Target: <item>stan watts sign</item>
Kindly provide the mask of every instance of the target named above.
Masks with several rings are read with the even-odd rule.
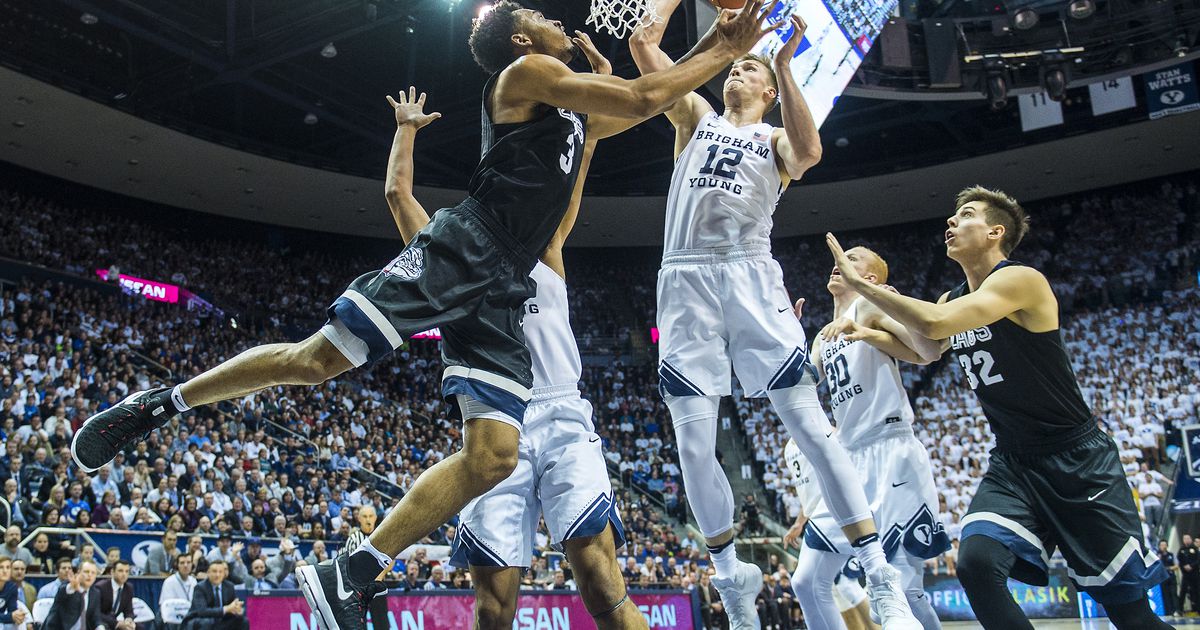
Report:
[[[457,630],[472,627],[474,598],[470,592],[456,591],[451,594],[392,595],[388,597],[388,619],[383,623],[370,619],[369,630]],[[512,630],[562,630],[594,628],[595,624],[577,594],[539,594],[524,594],[520,597]],[[247,603],[247,618],[252,628],[285,628],[289,630],[318,630],[304,597],[298,596],[251,596]],[[652,629],[692,630],[695,626],[691,595],[683,593],[636,594],[631,596]],[[284,618],[289,619],[285,627],[279,622]]]
[[[151,300],[172,303],[178,303],[180,296],[180,290],[178,286],[147,279],[140,278],[118,273],[118,282],[122,289],[128,293],[140,295]],[[107,269],[97,269],[96,274],[106,281],[110,279]]]

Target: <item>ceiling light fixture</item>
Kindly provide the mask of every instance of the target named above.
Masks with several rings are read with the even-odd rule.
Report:
[[[85,12],[80,15],[80,20],[83,24],[91,26],[97,24],[99,20],[97,16],[89,12]]]
[[[1013,16],[1013,22],[1015,27],[1019,30],[1027,30],[1032,28],[1038,24],[1039,18],[1037,12],[1027,8],[1017,11]]]
[[[1068,11],[1069,15],[1075,19],[1082,20],[1092,16],[1097,8],[1094,0],[1075,0],[1069,4]]]
[[[334,58],[338,55],[338,51],[334,44],[331,42],[328,43],[321,49],[320,54],[323,58],[330,59]]]

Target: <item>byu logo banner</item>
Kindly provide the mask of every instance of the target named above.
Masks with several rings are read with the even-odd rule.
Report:
[[[1200,478],[1200,425],[1190,425],[1182,429],[1183,439],[1186,458],[1187,469],[1189,476],[1196,478]]]
[[[1191,61],[1155,71],[1143,75],[1146,91],[1147,104],[1151,121],[1166,116],[1200,110],[1200,99],[1197,89],[1193,65]]]

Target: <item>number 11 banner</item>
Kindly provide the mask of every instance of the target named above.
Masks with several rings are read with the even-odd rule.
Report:
[[[1026,132],[1047,127],[1063,124],[1062,103],[1050,100],[1045,92],[1018,96],[1019,101],[1022,130]]]

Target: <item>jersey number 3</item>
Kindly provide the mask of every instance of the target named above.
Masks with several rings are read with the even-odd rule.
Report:
[[[963,368],[968,380],[970,388],[974,390],[978,388],[981,381],[983,385],[991,385],[1004,381],[1004,376],[998,373],[991,373],[995,362],[989,351],[979,350],[972,355],[960,354],[958,358],[960,364]],[[980,366],[977,377],[973,370],[973,365]]]
[[[575,151],[574,134],[572,134],[567,136],[567,142],[568,148],[566,153],[560,156],[560,167],[564,174],[570,174],[572,169]]]

